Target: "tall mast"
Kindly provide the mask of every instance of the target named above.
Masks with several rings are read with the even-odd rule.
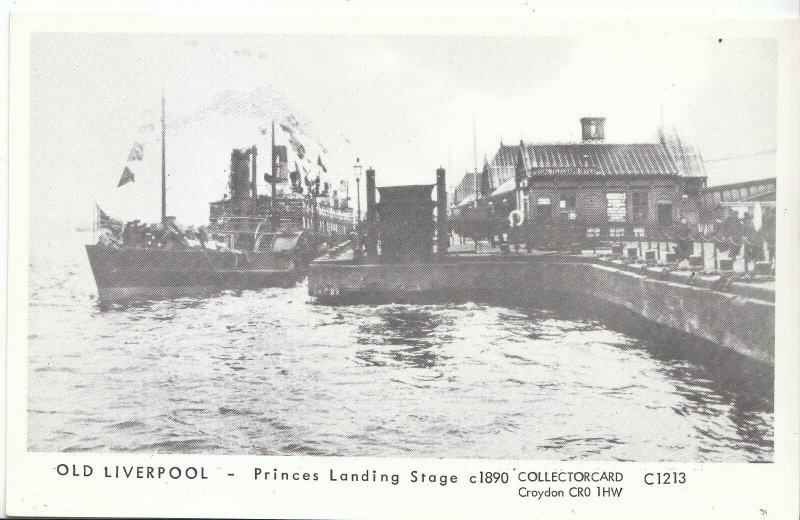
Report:
[[[477,148],[476,125],[476,119],[474,109],[473,110],[473,138],[474,172],[474,191],[475,205],[477,208],[478,196],[478,191],[479,185],[478,181],[477,164]]]
[[[161,141],[162,145],[161,156],[161,166],[162,174],[161,179],[162,183],[161,198],[161,218],[162,224],[166,224],[166,168],[165,155],[166,151],[165,134],[165,99],[164,92],[162,89],[162,95],[161,106],[162,110],[161,119]]]
[[[276,175],[277,173],[276,168],[275,145],[275,123],[273,119],[271,127],[271,164],[272,162],[271,171],[272,178],[271,187],[271,197],[273,201],[272,203],[274,204],[274,200],[276,196],[276,182],[277,180]]]

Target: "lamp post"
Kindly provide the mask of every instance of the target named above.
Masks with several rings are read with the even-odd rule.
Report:
[[[358,157],[354,166],[354,174],[357,186],[357,223],[361,223],[361,217],[360,194],[360,179],[363,167],[360,163],[360,159]]]

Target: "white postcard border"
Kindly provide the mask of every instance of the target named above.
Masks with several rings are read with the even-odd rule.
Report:
[[[798,462],[798,323],[800,272],[798,204],[800,161],[800,104],[800,64],[799,25],[793,21],[587,20],[464,17],[255,15],[35,14],[12,14],[10,48],[9,278],[8,361],[7,513],[12,515],[339,518],[471,518],[493,516],[604,518],[746,517],[793,518],[797,516]],[[775,463],[763,464],[636,463],[427,459],[405,459],[46,453],[27,453],[27,374],[28,208],[30,51],[29,40],[33,32],[53,32],[316,33],[339,34],[469,34],[559,36],[649,37],[655,34],[677,37],[684,32],[722,38],[778,38],[778,224],[775,422]],[[618,500],[533,501],[516,496],[516,486],[440,485],[343,485],[320,481],[312,487],[253,480],[253,469],[274,467],[326,474],[330,468],[341,471],[372,469],[407,476],[414,468],[436,474],[456,474],[465,479],[483,470],[500,471],[621,471],[624,475],[624,495]],[[204,467],[214,478],[190,481],[122,480],[57,476],[56,464],[83,466],[147,465]],[[684,471],[691,481],[683,487],[645,486],[644,473]]]

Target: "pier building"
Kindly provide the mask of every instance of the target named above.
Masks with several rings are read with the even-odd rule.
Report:
[[[502,232],[509,227],[508,216],[516,207],[515,187],[516,168],[519,152],[519,145],[506,145],[501,142],[499,148],[490,162],[485,157],[483,169],[478,172],[467,172],[454,190],[450,213],[452,230],[461,236],[475,236],[490,237]]]
[[[738,355],[764,366],[774,365],[774,284],[766,277],[740,282],[720,273],[706,273],[700,268],[674,271],[652,262],[632,264],[620,257],[545,252],[488,254],[449,252],[449,219],[446,212],[445,171],[441,168],[436,171],[436,197],[432,199],[433,184],[375,188],[375,170],[367,171],[367,218],[350,251],[335,250],[311,263],[308,276],[309,295],[325,302],[419,301],[495,301],[513,305],[539,305],[546,301],[556,305],[583,305],[608,311],[608,318],[630,322],[641,319],[671,335],[678,334],[722,347],[731,356],[732,366],[740,366]],[[630,167],[662,168],[651,173],[619,173],[620,165],[613,166],[623,179],[603,179],[581,186],[554,179],[574,189],[578,200],[580,190],[612,189],[606,193],[626,193],[632,184],[649,195],[651,184],[673,200],[693,184],[679,181],[683,177],[668,156],[652,146],[622,145],[622,151],[615,148],[605,152],[609,161],[627,157]],[[627,205],[608,205],[605,214],[595,207],[598,221],[627,217]],[[543,182],[521,187],[515,175],[515,190],[536,194]],[[654,211],[642,208],[641,220],[659,216],[657,204]],[[579,179],[585,175],[604,176],[602,172],[574,174]],[[661,215],[675,219],[674,207]],[[696,212],[700,187],[692,203]],[[640,175],[641,185],[627,178]],[[523,143],[519,154],[529,153]],[[699,183],[706,179],[687,176]],[[702,351],[702,343],[690,342]]]
[[[713,232],[715,221],[727,219],[734,214],[741,218],[746,213],[752,215],[761,210],[763,219],[774,219],[776,199],[776,177],[706,187],[701,189],[701,206],[704,226]]]
[[[661,236],[668,230],[681,226],[695,227],[700,222],[701,190],[707,183],[699,152],[680,140],[675,131],[669,134],[660,129],[655,142],[613,143],[606,142],[605,117],[583,117],[581,121],[582,141],[575,143],[527,143],[523,140],[516,146],[502,145],[491,162],[486,161],[483,170],[471,179],[474,186],[471,193],[467,193],[466,177],[453,210],[453,229],[468,236],[488,238],[501,232],[510,232],[516,241],[543,248],[562,248],[574,243],[596,240],[619,241]]]

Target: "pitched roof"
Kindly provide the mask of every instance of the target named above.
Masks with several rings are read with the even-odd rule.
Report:
[[[492,161],[490,166],[497,167],[506,167],[515,168],[519,150],[519,145],[507,145],[501,144]]]
[[[508,180],[515,177],[515,172],[516,164],[519,154],[520,145],[505,145],[501,144],[493,159],[489,165],[488,172],[489,179],[488,180],[490,189],[495,189]]]
[[[505,181],[492,192],[490,196],[493,197],[506,194],[512,192],[516,189],[516,178],[510,178]]]
[[[681,173],[674,161],[661,144],[645,143],[641,144],[577,143],[575,144],[529,144],[522,147],[523,153],[519,154],[526,171],[532,174],[588,174],[611,175],[677,175]]]

